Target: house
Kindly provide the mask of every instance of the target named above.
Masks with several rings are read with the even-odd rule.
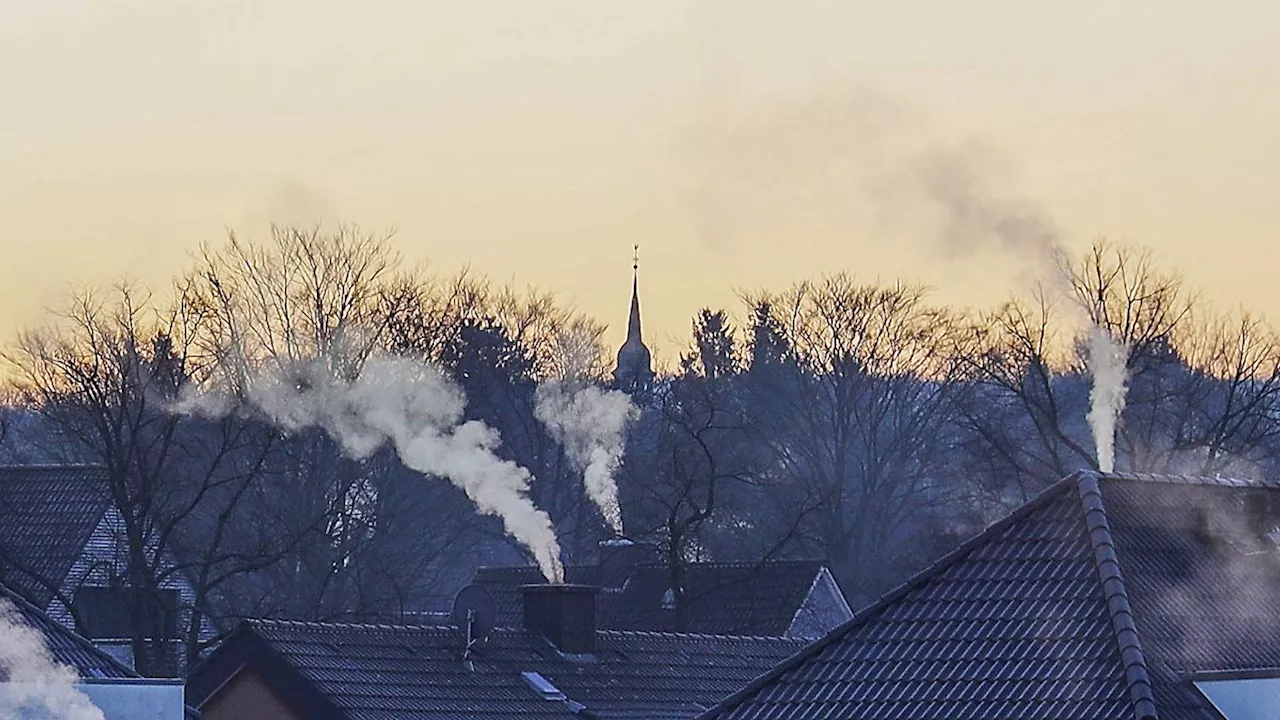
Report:
[[[820,561],[772,561],[756,563],[688,563],[681,567],[684,607],[678,609],[669,566],[660,561],[652,545],[617,539],[601,542],[597,564],[566,567],[567,582],[600,586],[598,617],[599,627],[620,630],[819,638],[854,615],[829,570]],[[520,586],[541,581],[539,570],[531,567],[479,568],[472,582],[484,588],[496,600],[499,624],[518,625],[521,609]]]
[[[0,640],[6,644],[0,651],[0,707],[12,710],[19,694],[28,695],[33,685],[5,664],[19,644],[12,625],[35,630],[55,664],[73,669],[78,677],[77,682],[65,686],[55,682],[41,684],[42,694],[59,694],[78,691],[102,712],[105,720],[179,720],[199,717],[199,713],[184,705],[182,681],[143,678],[84,638],[70,631],[10,588],[0,584]],[[47,717],[41,713],[30,717]]]
[[[1066,478],[865,609],[841,627],[719,703],[701,718],[777,720],[826,717],[868,718],[1047,718],[1091,720],[1233,720],[1280,717],[1280,554],[1275,541],[1280,520],[1280,484],[1258,481],[1080,472]]]
[[[521,625],[488,629],[492,600],[478,603],[486,620],[444,626],[353,624],[247,620],[194,669],[188,679],[187,700],[209,720],[244,719],[371,720],[469,718],[479,720],[520,717],[586,720],[590,718],[669,720],[694,717],[729,692],[798,651],[804,644],[796,639],[603,630],[595,626],[597,587],[565,584],[541,584],[522,587],[523,609]]]
[[[106,473],[96,465],[0,465],[0,531],[0,580],[67,628],[79,632],[129,666],[133,664],[128,607],[136,598],[117,581],[123,574],[127,546],[122,516],[111,500]],[[174,630],[182,618],[181,608],[195,597],[189,582],[176,572],[161,582],[164,597],[160,600]]]

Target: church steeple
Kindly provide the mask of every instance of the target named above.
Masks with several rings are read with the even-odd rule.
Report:
[[[633,258],[633,282],[627,339],[618,352],[614,378],[614,386],[631,393],[648,389],[654,376],[651,364],[651,354],[642,339],[640,306],[638,292],[638,245],[635,244]]]

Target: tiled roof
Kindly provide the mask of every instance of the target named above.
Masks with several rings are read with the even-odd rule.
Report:
[[[857,615],[850,622],[728,698],[702,717],[764,720],[832,717],[877,718],[1008,718],[1221,720],[1189,682],[1198,673],[1280,669],[1280,552],[1245,522],[1244,497],[1256,492],[1270,501],[1268,529],[1280,521],[1280,485],[1231,479],[1078,473],[1059,483]]]
[[[59,588],[109,507],[102,469],[90,466],[0,466],[0,562],[0,580],[39,606],[44,607],[54,598],[54,588]]]
[[[728,693],[797,651],[803,643],[787,639],[599,631],[594,657],[569,659],[540,637],[524,630],[498,628],[467,662],[462,659],[463,637],[454,627],[366,625],[248,620],[194,672],[188,680],[188,702],[200,706],[246,661],[311,718],[346,718],[352,720],[389,720],[393,718],[580,718],[567,701],[575,701],[602,718],[691,718]],[[538,672],[566,695],[566,700],[544,700],[522,679],[522,672]]]
[[[1242,482],[1230,480],[1154,485],[1132,475],[1127,479],[1108,479],[1103,482],[1104,497],[1137,626],[1153,679],[1160,719],[1169,720],[1217,717],[1197,691],[1177,677],[1198,673],[1280,668],[1280,554],[1262,543],[1244,525]],[[1280,492],[1268,483],[1265,492],[1280,511]],[[1209,525],[1201,530],[1200,517]]]
[[[674,610],[664,607],[664,597],[671,586],[667,565],[643,564],[636,566],[622,589],[604,591],[598,596],[597,625],[602,628],[669,632],[682,631],[712,634],[778,636],[785,634],[823,567],[821,561],[770,561],[762,563],[691,563],[684,566],[684,584],[687,613],[685,627],[678,627]],[[499,625],[519,626],[521,618],[520,585],[541,582],[541,576],[535,567],[479,568],[473,582],[488,591],[498,606]],[[566,582],[602,585],[598,565],[566,567]]]
[[[58,663],[75,668],[82,678],[136,678],[137,674],[82,637],[65,628],[15,592],[0,584],[0,603],[7,601],[16,609],[18,619],[25,624],[36,629],[42,633],[52,656]]]

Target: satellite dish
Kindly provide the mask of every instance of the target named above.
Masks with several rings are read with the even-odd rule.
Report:
[[[461,589],[455,597],[451,618],[454,624],[466,633],[468,653],[476,643],[485,641],[494,628],[496,617],[496,606],[490,594],[479,585],[471,584]]]

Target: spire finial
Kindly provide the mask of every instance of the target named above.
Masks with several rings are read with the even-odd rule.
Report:
[[[633,271],[638,272],[638,251],[639,245],[634,243],[633,248]]]

